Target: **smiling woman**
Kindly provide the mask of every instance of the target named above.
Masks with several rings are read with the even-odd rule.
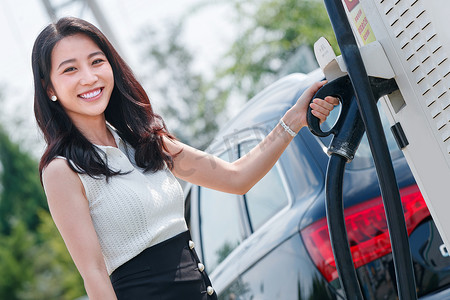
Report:
[[[112,69],[110,64],[104,53],[99,48],[89,37],[83,34],[77,34],[67,37],[58,42],[53,49],[52,53],[50,78],[51,84],[48,88],[48,93],[50,97],[56,96],[59,100],[61,105],[79,130],[86,135],[93,126],[97,123],[104,124],[105,120],[104,112],[108,104],[114,85],[114,79]],[[94,141],[94,143],[102,144],[102,141]]]
[[[199,260],[184,218],[183,191],[174,176],[199,185],[230,193],[245,193],[269,171],[300,129],[306,125],[306,111],[310,100],[324,82],[313,84],[285,114],[280,122],[265,139],[245,156],[234,162],[227,162],[185,145],[178,141],[167,131],[163,121],[153,110],[147,95],[129,68],[102,33],[90,23],[76,18],[64,18],[45,28],[37,38],[33,50],[32,61],[35,89],[34,107],[36,119],[47,143],[47,148],[41,159],[39,168],[51,214],[84,281],[89,299],[174,299],[201,300],[218,299],[203,265]],[[333,96],[315,100],[311,105],[312,113],[323,121],[338,102]]]

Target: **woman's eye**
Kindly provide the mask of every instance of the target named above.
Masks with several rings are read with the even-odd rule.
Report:
[[[73,67],[69,67],[70,68],[66,68],[64,71],[64,73],[73,71],[76,69]]]
[[[98,64],[104,61],[103,59],[97,59],[93,61],[93,64]]]

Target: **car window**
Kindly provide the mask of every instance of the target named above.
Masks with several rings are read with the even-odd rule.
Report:
[[[288,195],[281,176],[280,170],[276,164],[269,172],[244,195],[251,226],[253,231],[257,229],[269,219],[283,208],[288,205]],[[247,153],[260,142],[257,140],[251,140],[243,143],[239,145],[239,156],[243,156]]]
[[[347,169],[358,169],[372,167],[373,165],[373,160],[368,140],[365,133],[355,155],[355,157],[351,163],[347,165]],[[392,158],[394,159],[402,156],[402,152],[398,147],[394,137],[390,129],[390,125],[388,120],[381,106],[381,101],[378,101],[377,106],[380,116],[383,128],[386,138],[389,150]],[[338,116],[338,109],[335,109],[331,112],[333,113],[321,126],[322,130],[327,131],[332,127],[335,121]],[[330,144],[332,139],[332,135],[324,138],[320,138],[321,141],[327,149]]]
[[[243,239],[243,232],[240,220],[240,213],[239,196],[221,192],[206,188],[200,187],[199,191],[200,227],[202,248],[203,260],[209,273],[222,261],[230,254],[232,250],[240,244]],[[219,157],[229,162],[230,153],[226,152]]]

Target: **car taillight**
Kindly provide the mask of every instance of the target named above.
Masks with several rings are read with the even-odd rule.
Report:
[[[381,197],[376,198],[345,209],[345,219],[349,242],[355,267],[357,268],[383,256],[391,252],[391,247],[384,208]],[[326,217],[301,230],[301,234],[307,249],[318,269],[329,282],[339,277],[338,276],[330,241],[328,227]],[[417,186],[414,185],[409,187],[401,189],[400,191],[408,234],[409,234],[418,226],[421,221],[430,216],[428,209],[422,196]]]

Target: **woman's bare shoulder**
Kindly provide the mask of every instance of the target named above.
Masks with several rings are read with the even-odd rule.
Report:
[[[46,176],[50,176],[59,175],[62,173],[73,172],[70,168],[66,159],[62,157],[56,157],[47,164],[48,165],[44,167],[42,174],[43,172],[43,177]]]
[[[55,157],[43,170],[42,175],[42,179],[44,187],[52,186],[57,185],[61,187],[76,183],[77,185],[81,183],[76,173],[70,167],[66,159],[62,157]]]

